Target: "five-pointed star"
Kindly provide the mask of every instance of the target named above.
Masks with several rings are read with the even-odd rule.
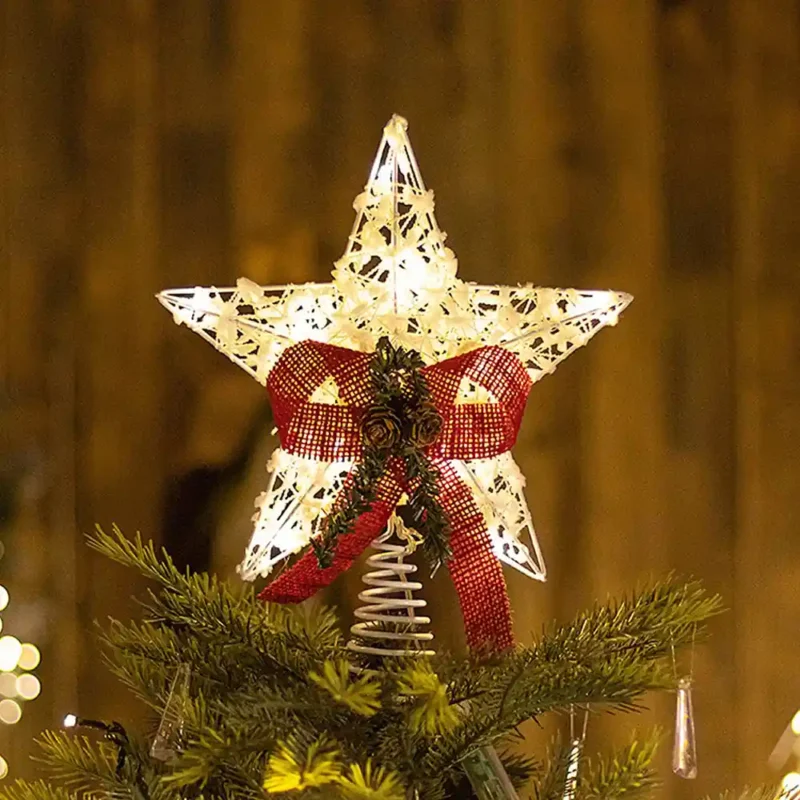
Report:
[[[285,348],[309,338],[363,351],[373,351],[380,336],[417,351],[428,364],[487,345],[499,345],[517,354],[535,383],[603,327],[614,324],[631,299],[626,293],[518,286],[477,285],[456,278],[457,261],[435,219],[433,193],[425,188],[407,136],[407,121],[395,115],[387,125],[365,189],[355,200],[356,220],[344,254],[335,266],[332,282],[265,287],[241,278],[234,289],[198,288],[163,291],[158,298],[179,324],[186,324],[263,384]],[[245,579],[268,574],[274,564],[309,543],[315,520],[329,509],[353,464],[348,462],[319,463],[296,457],[278,448],[271,462],[272,479],[267,491],[257,501],[256,528],[240,571]],[[533,578],[545,580],[545,568],[523,492],[524,478],[508,452],[496,458],[457,463],[463,477],[472,487],[490,533],[497,557]],[[321,386],[313,401],[340,403],[334,382]],[[475,385],[463,385],[460,402],[491,401]],[[527,531],[530,546],[522,543]]]

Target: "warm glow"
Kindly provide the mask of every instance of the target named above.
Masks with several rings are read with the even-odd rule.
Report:
[[[0,779],[5,778],[8,774],[9,770],[7,761],[0,755]]]
[[[4,610],[7,606],[9,602],[9,594],[6,588],[0,585],[0,611]]]
[[[791,772],[785,775],[781,783],[781,787],[783,791],[791,791],[800,788],[800,773],[796,772]]]
[[[40,652],[36,646],[29,643],[22,644],[22,650],[18,662],[19,668],[26,670],[33,670],[39,665],[41,658]]]
[[[77,719],[76,715],[72,714],[67,714],[64,718],[63,723],[63,727],[68,728],[75,727],[77,723]]]
[[[41,685],[39,680],[35,675],[29,674],[22,674],[16,680],[16,692],[23,700],[31,700],[38,696],[41,690]]]
[[[22,645],[16,637],[10,636],[2,636],[0,639],[0,671],[7,672],[15,669],[22,653]]]
[[[7,724],[16,724],[20,719],[22,715],[22,711],[20,706],[15,700],[9,699],[0,700],[0,721]]]
[[[0,674],[0,693],[5,697],[15,697],[17,692],[17,686],[15,673],[5,672]]]
[[[428,365],[481,348],[498,346],[516,355],[533,383],[538,381],[606,325],[613,325],[632,298],[621,292],[523,286],[481,285],[462,281],[457,274],[457,260],[435,218],[433,192],[426,189],[407,135],[407,121],[395,114],[387,124],[367,184],[354,203],[356,218],[343,255],[335,264],[331,282],[263,287],[244,277],[228,288],[199,287],[162,291],[157,297],[178,322],[195,331],[264,385],[285,350],[307,338],[370,354],[384,335],[395,345],[414,349]],[[338,469],[318,472],[318,477],[307,480],[302,457],[290,453],[287,468],[274,472],[268,490],[257,502],[256,528],[238,572],[245,581],[269,575],[276,564],[312,541],[317,523],[343,491]],[[509,454],[502,466],[499,458],[485,459],[500,478],[486,490],[467,479],[476,503],[487,511],[485,527],[494,527],[495,552],[510,566],[535,579],[545,580],[545,568],[522,489],[524,481]],[[336,393],[325,386],[326,375],[321,373],[308,402],[336,402]],[[484,402],[479,386],[469,393],[468,402]]]

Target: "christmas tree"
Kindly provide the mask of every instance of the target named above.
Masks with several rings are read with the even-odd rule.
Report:
[[[501,562],[543,581],[545,566],[522,489],[524,480],[510,455],[530,388],[605,325],[613,324],[631,298],[619,292],[471,285],[456,278],[456,260],[434,218],[432,193],[424,187],[401,117],[388,122],[366,190],[355,199],[356,223],[332,283],[262,288],[244,279],[233,289],[172,290],[159,297],[174,315],[262,382],[268,389],[282,445],[271,462],[271,484],[257,503],[256,528],[240,571],[245,580],[267,575],[290,555],[306,551],[256,596],[253,590],[177,569],[167,554],[119,532],[96,532],[89,545],[154,581],[141,623],[110,622],[102,637],[111,669],[151,710],[158,723],[154,735],[139,737],[120,724],[66,715],[64,731],[43,734],[42,755],[54,782],[15,783],[1,793],[10,800],[67,799],[79,793],[136,798],[341,798],[353,800],[515,799],[518,789],[540,800],[645,796],[659,781],[651,765],[659,735],[643,735],[621,750],[590,756],[583,751],[587,720],[595,712],[639,710],[651,691],[676,691],[678,700],[673,769],[687,779],[696,773],[690,677],[678,679],[675,653],[693,644],[721,603],[696,583],[667,580],[587,611],[568,624],[551,626],[530,646],[515,645]],[[413,576],[418,548],[433,570],[445,565],[458,593],[470,650],[463,656],[434,651]],[[336,611],[299,605],[346,569],[372,544],[357,622],[346,636]],[[513,754],[519,724],[551,713],[569,717],[570,735],[535,761]],[[766,789],[741,798],[773,798]]]

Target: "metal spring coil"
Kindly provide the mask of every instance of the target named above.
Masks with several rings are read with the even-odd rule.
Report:
[[[435,655],[434,651],[425,648],[425,644],[433,639],[433,633],[417,629],[430,623],[430,617],[417,615],[417,610],[426,608],[426,600],[413,598],[413,593],[423,588],[420,582],[407,579],[417,571],[416,565],[404,563],[404,558],[415,549],[407,530],[399,518],[393,515],[386,531],[371,543],[375,551],[366,561],[371,570],[362,579],[367,586],[358,596],[363,605],[354,612],[359,621],[350,628],[353,638],[348,643],[348,649],[362,655],[375,656],[404,657],[419,655]],[[407,539],[407,544],[394,544],[390,541],[395,534]]]

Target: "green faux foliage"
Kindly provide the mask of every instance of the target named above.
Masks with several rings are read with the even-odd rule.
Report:
[[[376,497],[376,489],[394,457],[403,463],[409,488],[408,509],[415,527],[422,535],[422,550],[434,571],[451,556],[449,541],[450,524],[438,500],[438,471],[424,455],[425,448],[434,442],[441,428],[442,420],[431,400],[430,395],[422,370],[424,363],[420,355],[414,351],[392,345],[388,338],[382,337],[378,342],[369,370],[374,402],[361,421],[362,430],[363,458],[355,467],[332,511],[320,522],[318,535],[312,539],[311,546],[321,567],[328,567],[332,564],[338,539],[351,532],[359,516],[369,510]]]
[[[274,797],[294,800],[404,800],[415,792],[421,800],[467,800],[474,797],[461,766],[463,759],[485,745],[495,746],[521,796],[560,800],[564,788],[565,748],[556,746],[550,757],[539,763],[508,752],[521,722],[550,713],[566,714],[571,707],[628,712],[641,708],[649,691],[674,689],[670,650],[689,644],[707,619],[721,610],[718,598],[707,596],[697,583],[661,582],[619,601],[594,607],[569,624],[547,628],[533,645],[498,654],[441,655],[389,662],[371,671],[359,671],[342,638],[340,623],[333,611],[263,604],[248,587],[234,590],[216,578],[179,571],[166,554],[116,531],[111,536],[99,531],[89,545],[118,562],[136,569],[156,584],[144,600],[145,618],[139,622],[110,622],[101,635],[108,664],[123,683],[149,706],[157,722],[163,713],[177,668],[187,664],[191,669],[190,691],[177,699],[183,725],[176,756],[166,763],[150,757],[151,739],[125,735],[124,748],[91,732],[61,731],[42,735],[40,759],[53,780],[11,783],[0,790],[0,800],[71,800],[80,794],[117,800],[231,800]],[[583,760],[576,800],[644,797],[656,781],[651,766],[656,740],[648,736],[615,753]],[[737,800],[755,800],[762,796],[745,794]]]

